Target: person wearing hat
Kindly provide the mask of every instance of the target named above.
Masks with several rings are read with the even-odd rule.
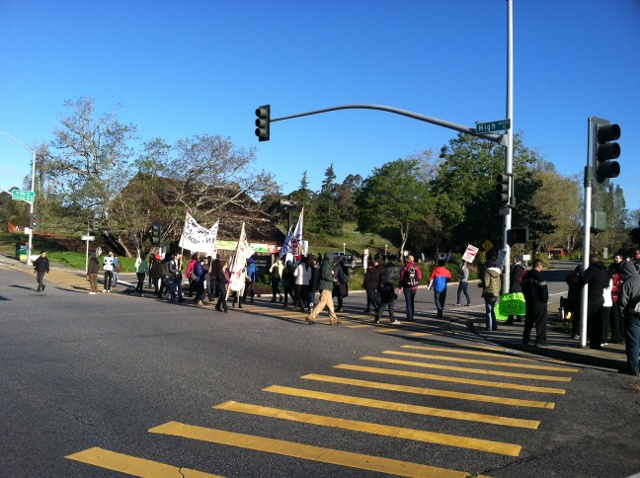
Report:
[[[43,283],[43,279],[45,274],[49,273],[50,269],[49,261],[46,255],[46,251],[42,251],[39,257],[33,262],[34,270],[36,274],[38,287],[37,288],[37,292],[44,291],[45,289],[45,284]]]
[[[483,285],[483,291],[482,296],[485,300],[486,320],[486,326],[485,330],[490,331],[494,331],[498,330],[495,309],[496,303],[501,291],[501,272],[494,257],[485,263],[485,269]]]

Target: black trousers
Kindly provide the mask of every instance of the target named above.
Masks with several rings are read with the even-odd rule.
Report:
[[[528,343],[530,339],[530,335],[533,327],[535,324],[536,332],[536,344],[546,342],[547,336],[547,304],[542,302],[534,301],[526,301],[526,312],[523,336],[523,343]]]

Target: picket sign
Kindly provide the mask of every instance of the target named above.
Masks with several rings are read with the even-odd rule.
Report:
[[[523,293],[519,292],[502,294],[499,302],[496,304],[495,309],[496,319],[502,322],[506,321],[510,315],[515,316],[524,316],[526,312],[526,302]]]

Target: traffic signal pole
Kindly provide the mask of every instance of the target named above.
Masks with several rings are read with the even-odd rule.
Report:
[[[513,109],[513,11],[513,0],[508,0],[508,37],[507,41],[508,45],[507,50],[507,117],[510,121],[511,126],[507,131],[505,169],[507,176],[512,179],[509,182],[509,198],[515,198],[515,182],[513,179],[513,130],[514,126]],[[508,293],[510,284],[511,254],[511,250],[508,239],[508,232],[512,226],[512,217],[511,210],[507,210],[507,214],[503,215],[503,239],[502,246],[505,251],[505,264],[504,279],[502,283],[502,293]]]

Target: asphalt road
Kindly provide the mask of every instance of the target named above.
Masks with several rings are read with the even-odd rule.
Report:
[[[504,349],[479,338],[468,326],[468,317],[482,312],[478,287],[472,286],[474,307],[450,308],[443,320],[436,319],[431,292],[419,291],[416,322],[395,327],[371,324],[371,317],[363,315],[364,295],[350,294],[341,327],[330,327],[325,313],[317,326],[304,325],[303,314],[260,299],[240,311],[233,309],[227,314],[186,303],[181,305],[123,293],[88,295],[85,282],[71,278],[50,284],[44,292],[36,293],[33,273],[0,261],[0,477],[224,476],[229,477],[335,476],[342,477],[416,476],[573,477],[626,477],[640,471],[640,440],[639,388],[627,376]],[[558,295],[564,288],[565,270],[557,274]],[[449,292],[448,304],[455,301],[455,289]],[[402,320],[403,300],[398,300],[399,315]]]

